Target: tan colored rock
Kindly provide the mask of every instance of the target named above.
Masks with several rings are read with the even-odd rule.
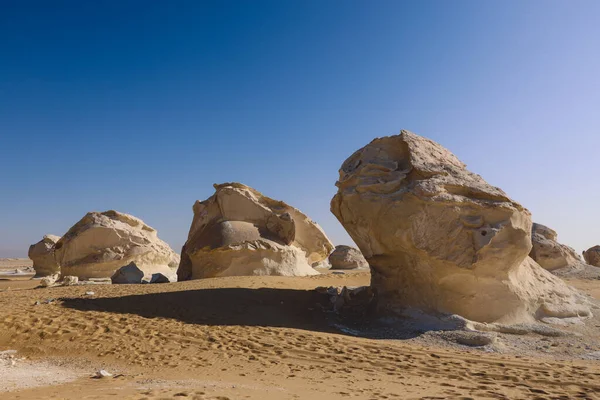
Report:
[[[375,139],[346,160],[340,170],[337,193],[332,200],[330,208],[358,246],[371,267],[373,288],[377,291],[379,308],[403,313],[415,308],[427,312],[457,314],[474,321],[509,323],[556,317],[589,316],[590,312],[586,299],[575,290],[536,264],[528,255],[531,248],[531,219],[528,211],[510,198],[500,189],[490,185],[479,176],[468,171],[465,165],[446,149],[435,142],[403,130],[400,135]]]
[[[43,287],[50,287],[54,286],[60,277],[60,274],[56,273],[57,274],[48,275],[44,277],[40,280],[40,286]]]
[[[340,245],[335,247],[334,251],[329,255],[329,259],[332,269],[347,269],[368,268],[369,265],[366,260],[362,254],[359,250],[352,247],[343,245]]]
[[[54,258],[53,251],[55,243],[59,241],[60,237],[55,235],[45,235],[42,240],[30,246],[28,253],[29,258],[33,261],[33,267],[36,273],[35,277],[42,277],[52,275],[60,272],[60,269]]]
[[[60,265],[62,276],[72,275],[82,280],[93,278],[110,278],[120,268],[132,263],[149,276],[153,273],[159,272],[174,276],[175,272],[177,256],[166,243],[159,239],[156,231],[141,220],[130,215],[111,210],[104,212],[90,212],[77,223],[56,243],[54,252],[56,261]]]
[[[319,274],[310,265],[326,260],[333,246],[319,226],[297,209],[281,201],[274,200],[247,186],[239,183],[227,183],[219,185],[215,184],[216,193],[205,201],[198,201],[193,205],[194,216],[187,240],[182,250],[180,266],[178,270],[179,280],[194,279],[223,276],[258,275],[301,276]]]
[[[61,282],[62,285],[65,286],[73,286],[78,284],[79,280],[77,276],[63,276]]]
[[[532,229],[532,249],[529,255],[541,266],[548,271],[552,271],[557,269],[569,267],[574,268],[580,268],[583,263],[576,251],[570,247],[557,242],[557,233],[548,227],[540,224],[534,223]]]
[[[600,267],[600,245],[596,245],[583,252],[583,256],[587,264],[597,267]]]

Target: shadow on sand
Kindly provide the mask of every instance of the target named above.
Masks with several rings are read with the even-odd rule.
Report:
[[[217,288],[213,289],[205,289],[123,296],[124,297],[90,299],[84,298],[61,298],[64,307],[85,311],[97,311],[126,314],[135,314],[148,318],[171,318],[190,324],[213,325],[234,325],[294,328],[326,332],[338,332],[328,321],[326,314],[322,312],[318,304],[328,300],[327,297],[313,291],[301,290],[263,288],[259,289],[233,288]]]
[[[166,318],[179,320],[185,323],[209,326],[251,326],[292,328],[318,332],[333,333],[377,339],[407,339],[417,337],[429,329],[416,329],[397,322],[391,325],[381,321],[383,319],[342,315],[325,311],[331,306],[329,296],[310,290],[279,289],[267,288],[254,289],[242,288],[210,288],[183,291],[155,293],[108,298],[61,298],[63,307],[84,311],[95,311],[126,314],[135,314],[147,318]]]

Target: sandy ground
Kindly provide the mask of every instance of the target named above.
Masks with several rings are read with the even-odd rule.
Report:
[[[416,332],[412,335],[385,328],[369,332],[376,338],[357,337],[344,332],[361,332],[358,326],[339,327],[346,322],[319,310],[316,286],[356,286],[369,284],[369,271],[301,278],[259,277],[220,278],[159,285],[98,285],[36,289],[37,281],[0,281],[0,350],[16,350],[14,366],[7,357],[0,365],[0,377],[13,385],[0,385],[0,399],[99,399],[120,397],[126,399],[186,398],[197,399],[425,399],[444,398],[545,399],[600,398],[600,361],[594,358],[594,352],[600,350],[596,333],[600,330],[600,321],[594,318],[583,326],[567,327],[568,336],[559,338],[536,335],[499,335],[497,345],[474,348],[460,345],[444,339],[441,332]],[[600,281],[573,280],[573,284],[588,293],[600,298]],[[92,380],[91,375],[102,367],[117,377]]]

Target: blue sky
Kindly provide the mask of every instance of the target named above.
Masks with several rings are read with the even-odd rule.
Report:
[[[187,237],[194,201],[212,195],[214,182],[239,181],[299,208],[318,221],[336,244],[348,243],[350,239],[329,210],[339,166],[353,152],[375,138],[408,129],[442,143],[487,180],[530,209],[535,220],[559,231],[559,239],[580,251],[600,242],[600,188],[598,184],[600,137],[600,1],[213,1],[0,1],[0,257],[26,256],[28,246],[47,233],[62,234],[88,211],[114,209],[136,215],[158,230],[160,236],[178,251]]]

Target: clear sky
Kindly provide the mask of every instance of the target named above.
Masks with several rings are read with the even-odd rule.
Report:
[[[558,230],[559,239],[580,251],[600,242],[600,1],[217,1],[0,1],[0,257],[26,256],[28,246],[47,233],[62,235],[88,211],[114,209],[140,217],[178,252],[188,233],[194,201],[212,195],[212,184],[236,180],[295,206],[319,222],[335,243],[351,241],[329,210],[340,165],[351,154],[374,138],[407,129],[428,137],[450,149],[474,171],[530,209],[534,220]]]

